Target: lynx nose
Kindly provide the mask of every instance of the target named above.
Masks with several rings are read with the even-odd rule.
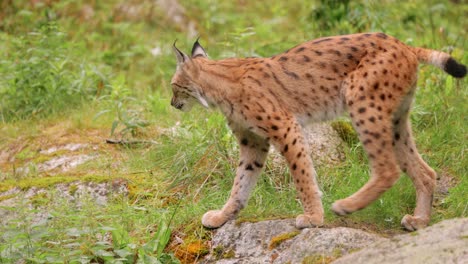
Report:
[[[174,97],[172,97],[171,102],[171,106],[173,106],[175,108],[180,110],[183,106],[183,104],[181,103],[177,103]]]

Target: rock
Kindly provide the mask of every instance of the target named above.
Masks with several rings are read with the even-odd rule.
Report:
[[[335,261],[336,264],[359,263],[377,263],[381,264],[416,263],[433,264],[438,263],[442,264],[449,263],[468,263],[468,218],[454,219],[446,220],[424,229],[408,234],[395,236],[391,239],[374,244],[370,247],[346,256]]]
[[[189,38],[193,38],[197,36],[198,32],[196,28],[196,23],[187,16],[185,8],[176,0],[155,0],[156,4],[158,5],[161,10],[163,10],[167,18],[173,23],[183,30],[186,31]]]
[[[417,263],[431,264],[440,263],[468,263],[468,218],[446,220],[424,229],[412,233],[386,238],[360,230],[342,227],[334,228],[313,228],[298,230],[294,227],[294,220],[276,220],[253,223],[243,223],[238,225],[232,220],[214,232],[210,253],[201,263],[233,264],[252,263],[332,263],[340,264],[357,263],[376,263],[380,264]]]
[[[212,246],[211,253],[204,259],[205,263],[270,263],[301,263],[306,259],[326,260],[330,261],[338,257],[351,251],[363,248],[367,245],[386,240],[374,234],[367,233],[363,231],[349,228],[314,228],[299,230],[295,228],[293,219],[288,220],[278,220],[266,221],[255,223],[243,223],[237,226],[233,221],[227,223],[215,232],[212,241]]]
[[[344,154],[342,148],[343,141],[335,130],[331,126],[329,123],[315,123],[305,127],[304,132],[310,151],[312,159],[315,165],[320,165],[329,166],[334,165],[344,160]],[[271,153],[273,164],[280,166],[284,166],[284,160],[279,152],[275,150]]]
[[[306,127],[304,130],[305,135],[308,142],[312,157],[315,163],[320,164],[320,163],[335,164],[344,160],[344,154],[342,148],[343,141],[338,134],[332,127],[329,123],[316,123]]]
[[[91,201],[101,206],[107,205],[109,198],[122,195],[127,197],[128,193],[128,185],[126,180],[116,179],[111,182],[96,183],[92,182],[82,182],[78,181],[70,183],[57,184],[53,187],[45,188],[41,188],[33,187],[24,191],[18,188],[14,188],[4,192],[0,192],[0,225],[4,225],[11,221],[16,220],[28,215],[32,224],[36,224],[47,220],[49,216],[47,208],[53,207],[55,202],[68,201],[69,205],[78,208],[84,206]],[[42,204],[35,204],[35,200],[39,200],[41,199],[48,205]]]

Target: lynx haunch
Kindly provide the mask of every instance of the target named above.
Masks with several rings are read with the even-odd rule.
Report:
[[[316,174],[301,127],[308,123],[329,120],[348,112],[369,159],[371,174],[369,181],[354,194],[333,204],[332,209],[337,215],[344,215],[365,208],[396,182],[402,170],[408,174],[416,189],[416,207],[413,215],[405,215],[400,223],[409,231],[427,226],[430,219],[431,206],[436,180],[436,174],[421,157],[416,148],[409,120],[409,112],[416,88],[418,64],[422,62],[435,65],[454,77],[461,78],[466,75],[466,67],[443,52],[407,46],[395,38],[382,33],[366,33],[322,38],[303,43],[281,54],[268,58],[232,58],[220,60],[210,60],[197,40],[193,46],[190,58],[174,46],[177,62],[177,68],[171,82],[173,93],[171,106],[187,112],[196,101],[207,107],[217,107],[226,116],[228,123],[240,145],[240,159],[230,197],[221,210],[208,211],[202,218],[202,224],[207,227],[215,228],[234,218],[245,205],[262,169],[271,144],[281,152],[289,166],[305,213],[296,217],[296,227],[301,228],[323,225],[323,210],[320,191],[316,181]]]

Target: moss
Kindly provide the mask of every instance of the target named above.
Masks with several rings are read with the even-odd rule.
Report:
[[[332,255],[334,258],[338,258],[342,256],[342,248],[340,247],[336,247],[334,250],[333,248]]]
[[[17,193],[12,194],[8,195],[0,196],[0,202],[8,200],[14,198],[19,194]]]
[[[191,243],[186,246],[186,250],[191,254],[198,256],[203,256],[209,253],[209,251],[206,245],[201,241],[197,241]]]
[[[15,155],[16,158],[23,161],[26,160],[33,158],[35,156],[35,152],[30,149],[32,148],[29,147],[27,147],[25,148]]]
[[[224,250],[225,250],[223,246],[222,245],[218,245],[218,246],[212,249],[212,254],[215,258],[215,260],[218,260],[222,258]]]
[[[338,120],[331,123],[332,128],[337,132],[341,139],[349,145],[353,145],[359,142],[359,140],[357,134],[352,126],[350,122],[342,120]]]
[[[39,154],[38,156],[34,157],[32,161],[37,164],[45,163],[46,162],[52,159],[52,157],[45,155]]]
[[[43,192],[42,192],[35,195],[30,198],[31,204],[36,208],[38,207],[47,205],[51,200],[51,199],[47,193]]]
[[[361,248],[356,248],[348,250],[348,254],[354,253],[359,251],[363,249]]]
[[[194,263],[199,259],[209,253],[209,250],[206,244],[206,242],[200,240],[196,240],[196,241],[185,244],[185,243],[181,245],[176,247],[175,254],[176,257],[183,263]]]
[[[56,176],[45,177],[41,177],[27,178],[19,180],[15,180],[11,179],[0,182],[0,192],[5,191],[17,187],[23,190],[27,190],[32,187],[43,188],[48,188],[57,184],[64,183],[69,183],[74,181],[93,182],[100,183],[110,181],[116,177],[110,177],[98,175],[75,176],[68,176],[54,175]]]
[[[78,186],[75,184],[71,184],[69,187],[69,194],[72,196],[74,196],[77,190],[78,190]]]
[[[271,216],[263,217],[265,216],[251,215],[249,213],[249,216],[240,216],[235,220],[235,224],[236,226],[240,226],[243,223],[254,223],[271,220],[277,220],[290,218],[293,216],[288,214],[283,215]]]
[[[229,250],[224,252],[222,256],[225,259],[233,258],[235,257],[235,253],[233,249],[231,249]]]
[[[312,255],[306,257],[302,260],[302,264],[326,264],[330,263],[336,259],[336,258],[330,256],[320,255]]]
[[[301,233],[298,231],[294,231],[292,232],[281,234],[272,238],[269,245],[269,249],[271,250],[277,247],[282,243],[285,241],[290,239],[296,236]]]

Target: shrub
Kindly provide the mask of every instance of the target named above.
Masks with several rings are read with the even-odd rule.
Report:
[[[43,24],[35,31],[23,36],[16,36],[6,35],[0,36],[6,43],[10,43],[2,58],[0,54],[0,117],[3,122],[25,119],[38,116],[43,117],[77,105],[83,100],[89,99],[101,92],[99,88],[104,86],[105,77],[96,66],[91,65],[78,55],[78,46],[66,41],[66,34],[60,31],[58,25],[52,21]]]

